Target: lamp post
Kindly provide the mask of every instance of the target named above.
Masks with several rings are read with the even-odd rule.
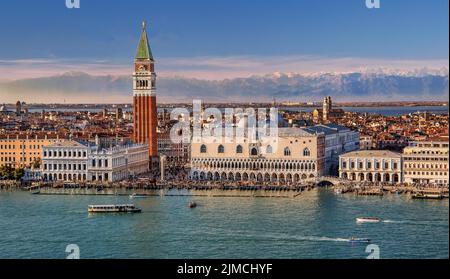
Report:
[[[165,167],[166,155],[162,155],[160,158],[160,173],[161,177],[160,178],[162,182],[165,181]]]

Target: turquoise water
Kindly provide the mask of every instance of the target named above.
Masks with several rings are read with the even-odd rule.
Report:
[[[372,239],[372,243],[379,246],[381,258],[449,258],[449,201],[428,201],[410,200],[407,196],[388,195],[384,197],[358,197],[351,195],[336,195],[330,191],[323,189],[305,193],[296,198],[154,197],[133,201],[144,210],[142,214],[106,215],[89,215],[86,207],[91,204],[129,203],[128,197],[106,196],[55,196],[33,195],[22,192],[0,192],[0,258],[66,258],[66,245],[78,244],[82,258],[295,258],[365,258],[369,254],[365,252],[366,244],[352,245],[347,240],[352,236]],[[375,216],[383,218],[385,222],[374,224],[356,224],[354,219],[359,216]],[[189,209],[186,204],[193,199],[199,204],[197,208]]]

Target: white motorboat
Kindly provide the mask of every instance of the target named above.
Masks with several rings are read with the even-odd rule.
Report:
[[[356,222],[359,223],[377,223],[381,222],[381,219],[376,217],[358,217],[357,219],[356,217]]]
[[[132,194],[128,197],[131,199],[146,198],[149,196],[143,195],[139,195],[135,193]]]
[[[349,242],[352,243],[370,243],[371,241],[370,239],[366,238],[357,238],[353,237],[349,239]]]

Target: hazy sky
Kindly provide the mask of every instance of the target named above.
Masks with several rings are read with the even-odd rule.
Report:
[[[93,74],[130,74],[132,60],[136,49],[140,31],[140,21],[147,20],[153,53],[158,63],[158,72],[163,75],[182,75],[201,78],[217,79],[278,71],[289,72],[342,71],[365,67],[415,68],[419,67],[448,68],[449,28],[449,0],[381,0],[381,9],[366,9],[365,0],[270,0],[265,1],[221,0],[81,0],[81,9],[66,9],[64,0],[13,0],[0,3],[0,80],[7,80],[51,75],[69,71],[83,71]]]

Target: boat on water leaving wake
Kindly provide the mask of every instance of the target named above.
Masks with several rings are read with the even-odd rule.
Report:
[[[132,199],[139,199],[145,198],[149,197],[145,195],[141,195],[134,193],[130,195],[129,198]]]
[[[37,195],[40,194],[40,189],[34,189],[36,190],[32,190],[29,192],[33,195]]]
[[[414,199],[425,199],[440,200],[444,199],[444,195],[440,194],[422,193],[414,193],[411,198]]]
[[[357,219],[356,217],[356,222],[359,223],[377,223],[381,222],[381,219],[376,217],[358,217]]]
[[[370,243],[371,241],[370,239],[366,238],[357,238],[353,237],[349,239],[349,242],[352,243]]]
[[[132,204],[125,204],[123,205],[89,205],[88,208],[88,212],[91,213],[140,213],[142,210],[134,205]]]

